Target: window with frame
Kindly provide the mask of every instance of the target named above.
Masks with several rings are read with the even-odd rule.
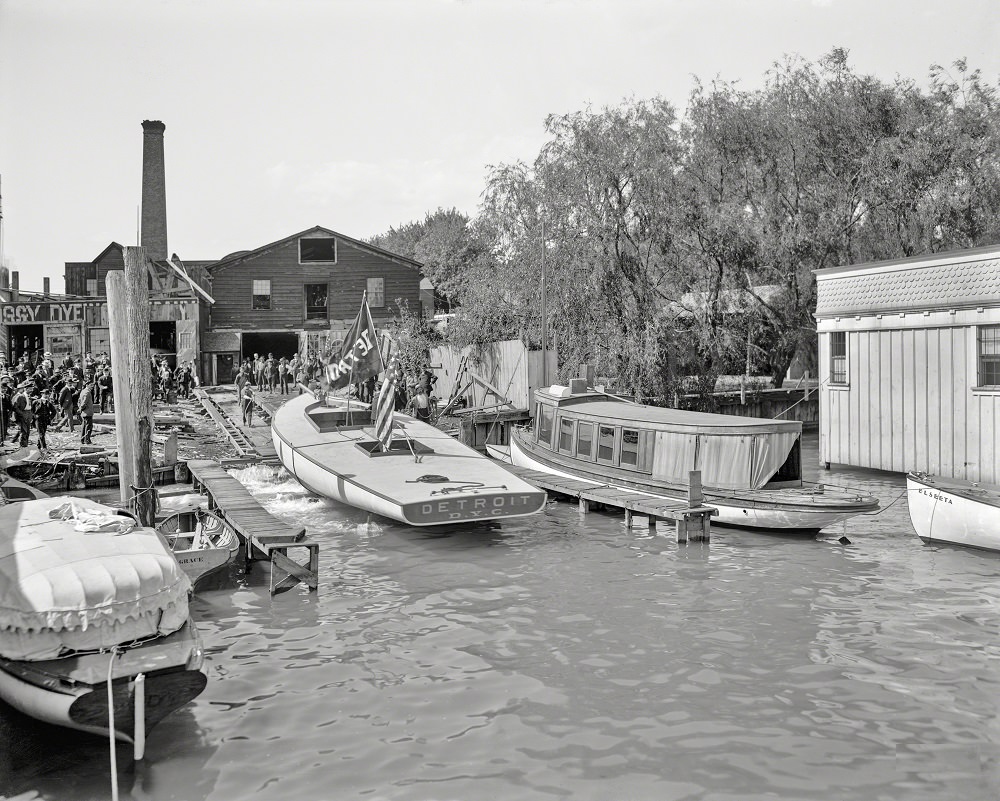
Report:
[[[833,384],[847,384],[847,347],[846,332],[830,332],[830,382]]]
[[[299,263],[335,263],[337,259],[336,239],[331,237],[316,237],[314,238],[303,238],[299,240]]]
[[[271,283],[270,279],[254,279],[252,282],[252,310],[267,310],[271,309]]]
[[[370,307],[385,307],[384,277],[369,277],[367,280],[367,291],[368,303]]]
[[[537,434],[537,439],[538,443],[551,447],[554,418],[554,410],[550,407],[540,404],[538,408],[537,423],[538,421]]]
[[[1000,326],[978,326],[977,331],[977,350],[978,378],[977,385],[981,387],[1000,387]]]
[[[613,462],[614,456],[615,433],[616,431],[615,427],[599,425],[598,436],[597,457],[598,461],[607,462]]]
[[[639,445],[639,431],[631,429],[623,429],[622,433],[621,448],[619,461],[622,466],[638,467]]]
[[[594,423],[577,422],[577,431],[576,450],[577,456],[591,458],[593,454]]]
[[[89,277],[86,281],[86,296],[98,296],[98,282],[96,278],[91,279]]]
[[[560,419],[559,424],[560,433],[559,434],[559,450],[566,453],[573,454],[574,436],[574,432],[575,420]]]
[[[324,283],[320,284],[305,284],[304,288],[305,302],[305,320],[321,320],[328,319],[328,285]]]

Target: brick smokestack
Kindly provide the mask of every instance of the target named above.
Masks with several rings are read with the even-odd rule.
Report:
[[[168,256],[164,149],[163,141],[165,126],[161,121],[142,121],[143,135],[143,152],[141,208],[140,245],[145,248],[148,256],[155,260],[165,260]]]

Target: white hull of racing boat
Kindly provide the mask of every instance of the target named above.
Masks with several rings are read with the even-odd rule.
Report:
[[[398,413],[393,416],[397,434],[389,453],[381,453],[369,426],[348,424],[343,408],[326,407],[306,394],[285,403],[272,417],[272,437],[280,463],[309,491],[356,508],[413,526],[441,525],[531,515],[544,508],[546,493],[524,481],[491,460],[430,425]],[[339,426],[337,414],[343,416],[345,424]]]
[[[911,522],[916,533],[926,543],[944,543],[985,550],[1000,551],[1000,487],[991,485],[910,472],[907,476],[907,500]]]

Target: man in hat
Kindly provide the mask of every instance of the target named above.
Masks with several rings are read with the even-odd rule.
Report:
[[[74,427],[74,421],[76,410],[76,401],[77,391],[75,382],[71,373],[67,372],[64,378],[64,382],[57,399],[57,402],[62,412],[62,417],[56,429],[62,429],[64,422],[68,431],[73,433]]]
[[[12,406],[11,404],[14,388],[13,380],[10,375],[5,372],[0,378],[0,443],[6,442],[8,431],[8,423]]]
[[[28,380],[20,383],[12,399],[12,405],[15,422],[17,423],[19,432],[19,446],[28,447],[30,430],[33,419],[32,404],[27,391],[32,385],[32,381]]]
[[[92,444],[93,424],[93,417],[99,407],[99,400],[97,396],[97,390],[92,374],[88,374],[85,384],[79,395],[78,405],[82,421],[81,432],[81,444]]]
[[[46,387],[41,391],[40,396],[33,402],[33,410],[36,428],[38,435],[38,448],[42,450],[47,450],[46,433],[50,424],[58,413],[57,408],[51,397],[51,390]]]

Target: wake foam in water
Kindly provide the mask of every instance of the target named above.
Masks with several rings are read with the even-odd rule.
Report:
[[[230,471],[268,511],[279,517],[305,525],[310,536],[319,533],[355,533],[361,536],[376,536],[382,533],[382,526],[376,522],[369,522],[367,513],[322,497],[315,495],[303,487],[283,468],[276,468],[260,464]]]

